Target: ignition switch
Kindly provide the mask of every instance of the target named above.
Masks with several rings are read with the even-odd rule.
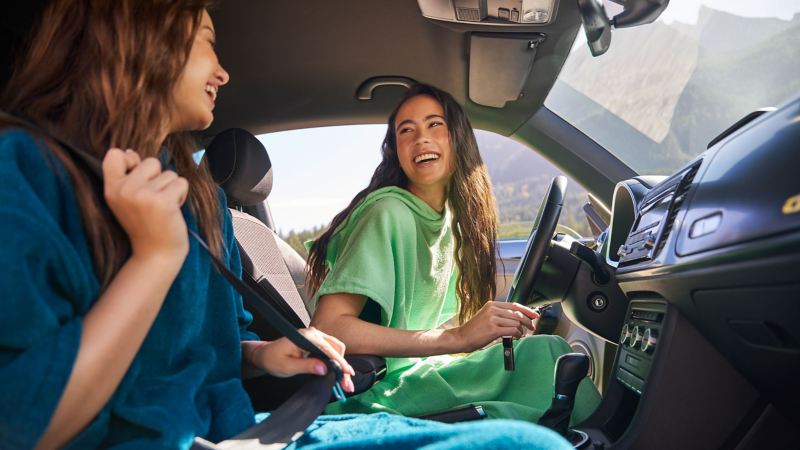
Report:
[[[607,308],[608,304],[608,300],[603,294],[599,293],[595,293],[589,296],[589,306],[591,310],[597,312],[601,312]]]

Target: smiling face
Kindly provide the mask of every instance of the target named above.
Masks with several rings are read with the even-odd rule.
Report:
[[[214,117],[212,113],[219,88],[228,82],[229,76],[219,63],[215,50],[215,33],[210,16],[204,11],[198,30],[194,38],[193,44],[186,64],[173,92],[174,100],[174,106],[171,112],[171,132],[206,129],[212,122]]]
[[[427,95],[418,95],[408,100],[399,108],[395,120],[395,127],[397,154],[401,168],[408,178],[408,190],[426,200],[431,197],[435,199],[441,198],[442,203],[453,172],[453,161],[452,147],[449,130],[442,105],[432,97]]]

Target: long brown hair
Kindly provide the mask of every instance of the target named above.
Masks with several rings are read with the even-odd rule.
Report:
[[[476,314],[485,302],[494,298],[496,290],[495,273],[496,268],[495,251],[498,223],[497,214],[488,174],[481,158],[471,125],[461,106],[448,93],[429,85],[418,84],[409,89],[389,118],[387,132],[382,145],[382,160],[376,169],[368,186],[356,195],[349,205],[335,217],[328,228],[312,245],[308,260],[308,284],[312,293],[317,291],[327,274],[326,258],[328,244],[338,228],[357,205],[370,193],[378,189],[389,186],[407,187],[408,180],[399,163],[394,122],[401,106],[411,98],[421,95],[431,96],[442,105],[454,152],[454,172],[447,190],[447,199],[452,212],[452,226],[455,242],[454,255],[458,270],[457,293],[459,300],[458,322],[464,323]]]
[[[135,149],[142,158],[157,156],[162,145],[166,145],[177,172],[190,183],[189,206],[198,219],[200,227],[215,253],[221,254],[222,243],[217,193],[211,177],[193,163],[192,154],[196,147],[187,133],[171,134],[164,143],[157,140],[167,132],[173,89],[184,68],[204,11],[209,5],[209,0],[88,0],[80,1],[54,0],[45,8],[37,28],[3,93],[2,104],[4,109],[33,122],[46,130],[102,159],[110,147]],[[96,272],[103,287],[107,286],[130,254],[130,246],[127,236],[103,202],[89,175],[61,148],[50,141],[48,146],[70,174],[81,213],[82,221],[92,252]]]

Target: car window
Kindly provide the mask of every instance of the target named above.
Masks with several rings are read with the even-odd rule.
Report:
[[[527,238],[530,233],[533,222],[542,200],[553,178],[558,175],[564,175],[554,165],[526,146],[507,137],[489,131],[477,130],[476,135],[481,154],[491,178],[493,190],[496,198],[500,225],[499,237],[501,240]],[[588,223],[582,210],[587,198],[585,189],[573,180],[568,178],[567,192],[559,223],[570,228],[583,236],[591,236]]]
[[[380,148],[386,129],[385,125],[362,125],[317,128],[264,134],[258,137],[268,150],[273,167],[273,188],[269,198],[270,209],[279,235],[303,255],[307,254],[301,243],[318,235],[337,213],[346,207],[354,196],[367,185],[375,168],[380,161]],[[476,136],[480,150],[492,180],[500,217],[500,237],[504,239],[527,238],[534,218],[548,185],[554,176],[561,173],[553,165],[525,146],[509,138],[491,132],[476,130]],[[586,197],[584,189],[570,179],[565,207],[560,222],[585,236],[590,233],[581,209]]]
[[[545,106],[575,126],[641,174],[660,175],[670,174],[704,150],[712,139],[750,112],[765,107],[778,106],[800,92],[800,60],[797,56],[800,38],[800,3],[787,1],[753,2],[705,0],[698,2],[672,2],[655,23],[647,26],[614,30],[612,43],[607,54],[594,58],[586,47],[584,33],[580,33],[558,79],[545,102]],[[605,1],[609,13],[618,12],[619,6]]]

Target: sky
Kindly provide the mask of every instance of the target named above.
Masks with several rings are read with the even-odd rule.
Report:
[[[328,224],[333,217],[346,206],[355,195],[369,183],[372,173],[380,161],[380,146],[386,131],[386,125],[362,125],[306,129],[267,134],[258,136],[267,149],[273,166],[273,188],[268,200],[277,228],[284,234],[292,230],[297,231]]]
[[[713,9],[726,11],[736,15],[748,17],[775,17],[787,20],[792,18],[796,12],[800,11],[800,0],[706,0],[702,1],[690,0],[671,0],[667,8],[658,19],[668,23],[675,21],[692,24],[696,23],[700,6],[705,5]]]
[[[342,210],[356,194],[367,185],[375,168],[380,161],[380,146],[386,130],[386,125],[350,126],[317,128],[266,134],[258,137],[266,146],[272,161],[274,173],[273,187],[269,202],[277,227],[284,234],[292,230],[298,231],[321,225],[327,225],[336,213]],[[668,22],[696,23],[701,4],[738,15],[752,17],[776,17],[786,20],[791,19],[800,9],[800,0],[706,0],[701,2],[689,0],[671,0],[669,6],[659,19]],[[617,5],[610,4],[608,13],[613,14],[612,8]],[[320,153],[319,148],[327,149]]]

